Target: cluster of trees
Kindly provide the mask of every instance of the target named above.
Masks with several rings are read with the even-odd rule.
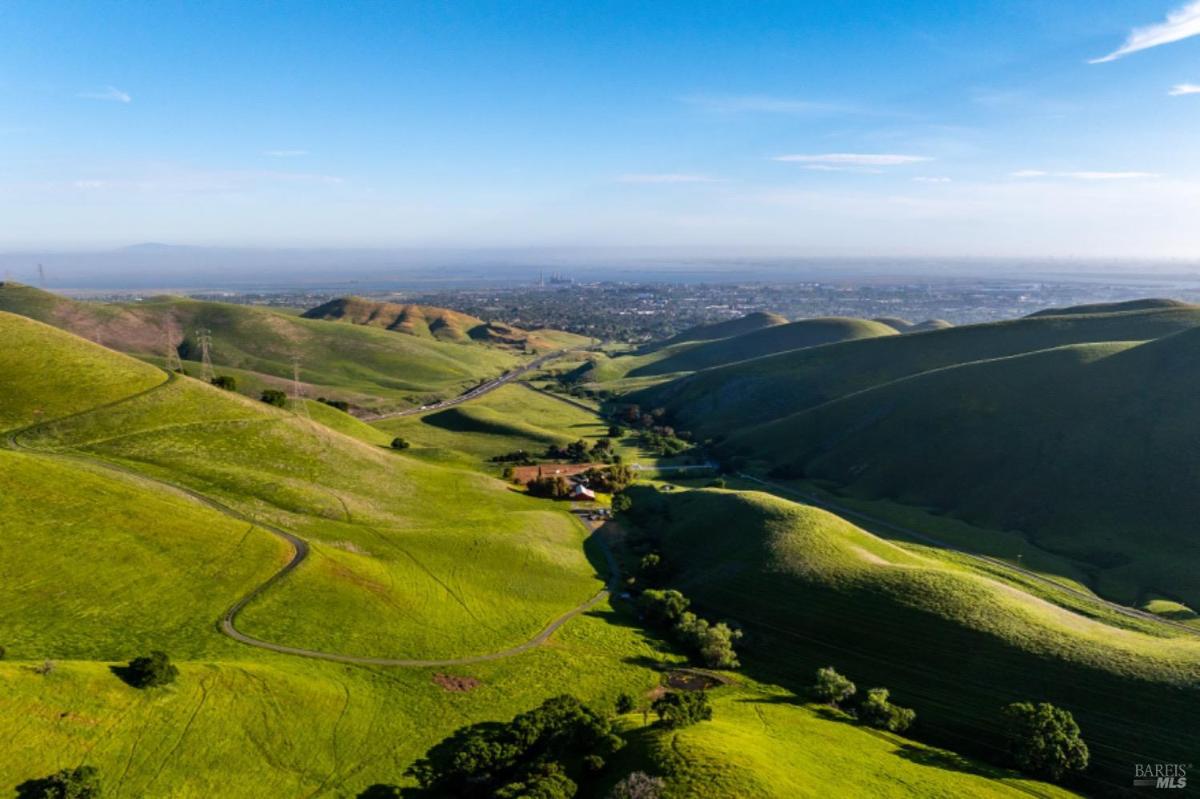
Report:
[[[534,465],[535,462],[531,455],[524,450],[517,450],[494,456],[488,460],[494,463],[515,463],[521,465]]]
[[[814,697],[835,707],[845,709],[861,721],[871,726],[895,732],[901,732],[909,728],[915,720],[915,710],[890,704],[888,688],[872,688],[862,695],[856,696],[857,688],[851,680],[837,672],[832,666],[818,669],[812,692]]]
[[[676,729],[692,725],[712,718],[712,710],[706,691],[691,691],[689,692],[668,692],[656,699],[651,706],[663,725],[670,729]]]
[[[395,450],[407,450],[412,445],[407,440],[401,437],[394,437],[389,447]]]
[[[343,400],[331,399],[323,397],[317,397],[318,402],[329,406],[344,412],[349,412],[350,406],[348,402]]]
[[[624,490],[636,480],[636,473],[630,466],[622,464],[614,464],[606,468],[590,468],[583,475],[590,487],[596,490],[611,494],[615,494]]]
[[[552,443],[546,450],[545,457],[550,460],[563,460],[575,463],[599,462],[606,463],[620,463],[622,457],[614,451],[611,440],[607,438],[601,438],[589,447],[588,443],[582,438],[563,447]]]
[[[687,610],[691,602],[678,590],[646,589],[639,597],[638,604],[645,620],[650,626],[666,632],[707,666],[712,668],[733,669],[740,665],[734,649],[734,643],[742,638],[742,632],[729,626],[723,622],[712,624]]]
[[[439,796],[473,797],[563,799],[574,797],[579,787],[576,781],[604,770],[607,758],[624,746],[624,742],[613,730],[611,721],[572,696],[562,695],[547,700],[533,710],[519,715],[508,723],[485,722],[461,728],[431,749],[407,771],[423,788]]]
[[[264,389],[261,394],[260,398],[262,402],[278,407],[286,407],[287,403],[287,396],[284,391],[276,389]]]
[[[17,786],[17,799],[100,799],[102,791],[98,770],[94,767],[85,765],[69,769],[63,769],[45,778],[29,780]]]
[[[660,407],[645,413],[636,403],[620,407],[616,417],[637,430],[639,442],[643,447],[665,457],[680,454],[692,446],[690,433],[678,431],[667,422],[665,409]]]
[[[235,377],[226,375],[219,375],[213,377],[210,382],[214,386],[221,389],[229,391],[236,391],[237,387],[237,382]]]
[[[1058,781],[1071,774],[1086,769],[1091,755],[1071,712],[1048,703],[1015,702],[1005,706],[1002,711],[1005,735],[1012,761],[1020,770],[1034,777]],[[890,704],[888,689],[872,688],[856,699],[857,690],[854,683],[831,667],[818,669],[812,692],[814,697],[835,707],[842,707],[867,725],[896,732],[905,731],[915,721],[915,711]]]
[[[526,488],[529,494],[533,496],[555,499],[564,499],[569,497],[571,490],[571,484],[564,478],[560,476],[544,476],[540,474],[527,482]]]
[[[138,688],[147,688],[156,687],[172,683],[178,678],[179,670],[170,660],[167,654],[161,651],[153,651],[149,655],[138,657],[130,661],[123,671],[122,677],[129,684]]]

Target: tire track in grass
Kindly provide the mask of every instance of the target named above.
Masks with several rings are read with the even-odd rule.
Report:
[[[598,533],[592,533],[605,557],[609,570],[608,583],[594,595],[552,620],[536,635],[522,643],[489,653],[464,657],[429,659],[368,657],[329,652],[275,643],[249,635],[237,629],[235,620],[245,607],[296,570],[310,555],[310,545],[306,540],[277,526],[254,518],[196,490],[163,478],[150,475],[87,453],[37,450],[20,443],[20,436],[37,428],[135,399],[172,384],[178,377],[167,372],[162,383],[119,400],[56,419],[39,422],[6,432],[8,448],[32,452],[46,457],[66,459],[100,467],[144,483],[151,483],[185,495],[224,515],[261,528],[281,539],[292,547],[292,557],[275,573],[234,602],[217,621],[217,631],[243,644],[283,654],[350,664],[386,667],[419,668],[455,666],[494,661],[516,656],[541,646],[564,624],[600,603],[618,589],[620,578],[619,568],[606,542]],[[483,391],[458,399],[463,401],[488,392]],[[423,565],[405,551],[423,570]]]

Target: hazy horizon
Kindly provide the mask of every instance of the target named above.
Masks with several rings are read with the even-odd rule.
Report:
[[[846,6],[764,3],[559,5],[534,11],[504,4],[332,6],[321,4],[162,6],[25,3],[6,7],[7,45],[0,60],[0,252],[95,251],[150,241],[230,248],[342,249],[705,248],[806,257],[1200,258],[1200,156],[1193,139],[1200,122],[1200,2],[1177,0],[946,5],[923,0],[901,6],[877,1]]]

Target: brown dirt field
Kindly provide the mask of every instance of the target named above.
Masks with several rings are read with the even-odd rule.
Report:
[[[515,482],[524,484],[537,477],[539,467],[542,471],[543,476],[551,477],[560,476],[564,478],[587,471],[592,468],[606,468],[608,464],[598,463],[572,464],[551,463],[545,463],[532,466],[520,466],[514,467],[513,478]]]
[[[434,683],[447,691],[454,692],[468,692],[481,685],[481,681],[477,678],[464,676],[456,676],[439,673],[435,673],[432,678]]]

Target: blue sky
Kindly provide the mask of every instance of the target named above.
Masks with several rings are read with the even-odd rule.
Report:
[[[79,248],[153,241],[193,244],[386,247],[664,246],[847,255],[1085,255],[1200,257],[1200,0],[828,2],[78,3],[5,1],[0,14],[0,248]]]

